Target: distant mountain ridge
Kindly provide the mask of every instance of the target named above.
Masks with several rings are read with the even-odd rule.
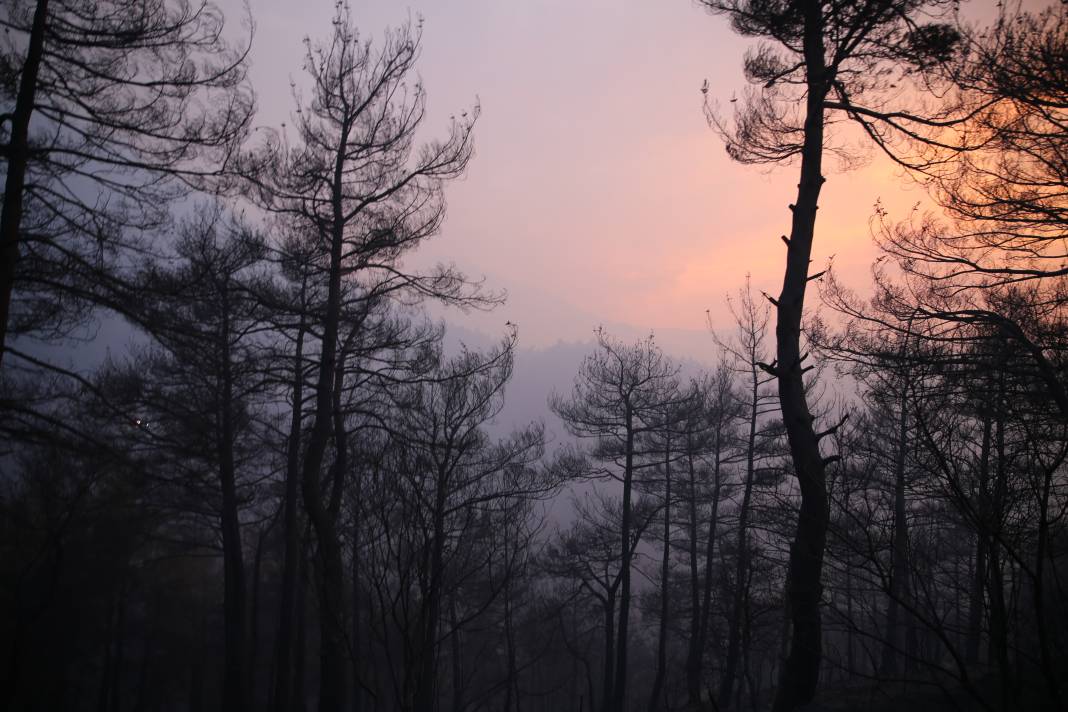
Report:
[[[565,395],[571,391],[576,376],[584,358],[597,347],[592,337],[587,341],[561,341],[546,347],[524,347],[520,331],[519,347],[516,353],[513,377],[506,388],[504,407],[493,425],[493,431],[503,434],[533,421],[544,422],[552,442],[559,442],[565,435],[559,420],[548,407],[548,398],[554,393]],[[683,330],[664,330],[670,337],[661,342],[660,332],[655,332],[654,337],[664,350],[680,367],[680,374],[683,379],[714,369],[716,349],[711,333],[697,334],[707,340],[706,350],[701,353],[702,359],[679,354],[676,350],[688,341],[696,341],[694,334]],[[488,349],[495,345],[500,337],[455,324],[447,324],[445,341],[447,350],[459,349],[461,345],[472,350]],[[646,336],[628,328],[631,333],[619,333],[606,328],[609,334],[626,342],[635,341]]]

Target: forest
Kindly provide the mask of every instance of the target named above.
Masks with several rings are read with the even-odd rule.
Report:
[[[541,712],[879,710],[1068,710],[1068,4],[999,5],[977,22],[957,0],[691,0],[692,23],[724,24],[751,43],[732,68],[750,89],[722,103],[705,87],[703,120],[733,161],[796,177],[796,193],[763,196],[783,227],[760,246],[777,262],[782,292],[765,294],[747,279],[724,285],[731,326],[706,332],[718,358],[710,364],[667,354],[655,335],[635,340],[598,326],[570,380],[542,396],[550,417],[514,426],[501,418],[520,351],[520,327],[509,322],[481,346],[452,341],[441,310],[494,311],[508,289],[453,265],[412,260],[446,225],[446,193],[473,165],[479,102],[438,120],[419,71],[424,22],[400,9],[393,27],[364,26],[358,9],[339,1],[330,24],[304,42],[304,66],[293,67],[290,123],[284,130],[260,125],[250,67],[256,7],[222,9],[208,0],[5,0],[0,7],[0,160],[4,170],[0,254],[0,711]],[[825,181],[844,181],[864,151],[890,161],[931,206],[903,216],[876,206],[869,225],[877,256],[865,275],[818,264],[813,251],[834,215],[817,216]],[[101,323],[121,325],[104,358],[79,360],[79,347],[102,337]]]

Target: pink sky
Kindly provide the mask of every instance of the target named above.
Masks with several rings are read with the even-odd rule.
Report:
[[[741,65],[746,42],[733,34],[724,18],[711,16],[688,0],[415,0],[407,7],[425,20],[420,72],[429,96],[428,133],[443,131],[447,117],[480,101],[483,112],[476,129],[476,154],[466,177],[449,188],[449,215],[443,231],[415,260],[450,261],[510,293],[510,303],[489,315],[446,315],[449,320],[496,335],[507,319],[519,324],[522,345],[537,347],[563,340],[585,340],[599,323],[624,336],[656,330],[668,349],[705,359],[713,352],[705,327],[706,309],[721,329],[729,325],[724,296],[740,288],[748,271],[756,288],[778,293],[784,248],[778,236],[787,231],[797,167],[766,169],[732,163],[702,113],[701,81],[709,79],[711,96],[725,105],[744,88]],[[813,267],[832,254],[843,281],[863,290],[873,254],[868,225],[876,199],[902,218],[924,194],[901,179],[887,162],[877,157],[865,168],[847,173],[829,172],[820,212]],[[301,81],[302,37],[322,38],[329,30],[334,3],[250,0],[257,27],[253,56],[253,77],[261,102],[260,124],[279,124],[292,110],[289,80]],[[407,17],[406,5],[387,0],[352,0],[353,15],[366,38]]]

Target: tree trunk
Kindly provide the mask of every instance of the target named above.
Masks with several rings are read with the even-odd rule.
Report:
[[[512,606],[512,583],[510,579],[506,584],[504,590],[504,623],[507,660],[507,676],[505,698],[505,702],[503,706],[503,712],[511,712],[513,707],[512,700],[516,701],[514,707],[518,711],[520,707],[519,672],[517,661],[517,655]]]
[[[24,191],[29,158],[29,127],[34,108],[40,66],[42,61],[48,13],[48,0],[37,0],[26,56],[22,69],[15,107],[10,117],[11,125],[7,151],[7,160],[2,212],[0,216],[0,365],[3,358],[19,249],[19,235],[23,210]]]
[[[281,604],[279,616],[274,697],[274,712],[289,712],[292,708],[292,665],[294,641],[294,617],[296,613],[297,592],[302,545],[298,520],[298,506],[300,475],[300,452],[302,425],[303,383],[303,347],[305,328],[302,303],[294,356],[290,426],[287,448],[287,464],[285,486],[284,534],[285,548],[282,576]],[[302,302],[306,285],[302,285]]]
[[[345,153],[340,149],[335,156],[331,203],[333,211],[330,234],[330,253],[327,301],[322,327],[322,335],[312,424],[305,453],[301,480],[304,505],[315,533],[317,542],[321,632],[320,654],[321,658],[319,712],[343,712],[347,706],[346,664],[343,587],[340,542],[330,506],[324,506],[320,482],[324,457],[333,429],[334,399],[341,306],[341,290],[342,254],[344,242],[344,218],[342,212],[342,187]],[[346,146],[347,132],[343,131],[338,146]]]
[[[615,650],[615,591],[608,591],[604,603],[604,644],[605,648],[603,670],[603,679],[602,712],[613,712],[613,696],[615,687],[614,680]]]
[[[260,642],[260,624],[262,563],[265,540],[276,519],[272,518],[272,523],[265,528],[261,529],[257,538],[252,574],[249,625],[249,632],[250,638],[246,672],[245,693],[248,704],[253,708],[261,708],[257,705],[258,677],[258,661]]]
[[[452,712],[462,712],[465,706],[464,697],[464,679],[462,655],[462,644],[456,608],[456,599],[454,594],[449,597],[449,623],[452,630],[450,647],[451,651],[453,693]]]
[[[657,667],[648,706],[649,712],[655,712],[661,697],[667,662],[666,654],[669,608],[670,539],[671,531],[671,440],[668,436],[665,446],[664,474],[665,478],[663,534],[663,547],[661,567],[661,602],[657,652]]]
[[[995,473],[992,512],[989,520],[992,528],[990,542],[988,574],[989,586],[991,662],[996,664],[999,670],[1003,709],[1012,708],[1010,703],[1015,691],[1014,673],[1009,658],[1009,620],[1004,591],[1005,584],[1001,561],[999,540],[1005,518],[1006,478],[1005,443],[1005,414],[1002,406],[1004,371],[999,381],[995,427]]]
[[[908,425],[907,398],[908,381],[906,377],[899,402],[900,406],[897,449],[894,466],[894,531],[892,549],[891,576],[888,594],[888,604],[885,636],[880,671],[883,676],[893,677],[899,673],[898,657],[903,648],[902,623],[900,619],[902,607],[900,603],[909,601],[908,529],[905,486]],[[911,628],[911,621],[905,625]],[[911,660],[905,663],[911,667]],[[908,616],[907,608],[904,613]]]
[[[737,553],[732,611],[729,623],[728,648],[719,695],[722,704],[730,706],[735,682],[738,674],[740,651],[742,619],[742,610],[744,606],[745,584],[749,566],[748,520],[755,474],[755,456],[760,384],[755,350],[749,353],[752,384],[747,443],[746,477],[743,489],[743,498],[740,506],[737,542]]]
[[[756,696],[753,689],[751,669],[752,632],[753,614],[751,607],[751,579],[752,569],[748,567],[744,586],[745,592],[743,599],[743,619],[741,649],[741,662],[742,680],[746,682],[745,687],[740,683],[738,687],[736,708],[741,709],[741,703],[745,689],[749,689],[751,707],[756,711]]]
[[[308,512],[316,532],[318,566],[314,569],[318,575],[320,635],[320,689],[319,712],[340,712],[346,708],[347,687],[346,678],[347,658],[345,641],[344,594],[343,574],[341,568],[341,551],[335,525],[320,501],[319,506],[309,505],[309,510],[317,510],[314,515]],[[304,498],[306,504],[319,496],[318,487],[314,485],[308,486],[309,478],[305,477]],[[317,473],[313,478],[318,479]]]
[[[616,640],[616,666],[611,709],[621,711],[625,709],[627,667],[629,609],[631,596],[631,547],[632,491],[634,447],[634,432],[633,417],[628,404],[626,418],[626,443],[621,526],[621,544],[620,601]]]
[[[712,508],[706,545],[704,577],[697,644],[691,648],[693,659],[688,665],[688,699],[691,706],[700,707],[700,703],[703,663],[711,617],[711,599],[713,580],[714,550],[718,524],[718,510],[722,488],[721,483],[721,465],[722,432],[717,428],[716,437],[716,452],[713,470],[714,479]]]
[[[800,344],[800,332],[819,197],[823,182],[822,159],[824,124],[824,99],[830,86],[823,40],[824,24],[820,2],[807,0],[800,5],[804,20],[803,50],[806,67],[807,95],[800,177],[787,253],[787,263],[782,290],[777,303],[776,343],[777,347],[776,371],[781,408],[801,497],[797,529],[790,550],[787,585],[792,631],[790,650],[782,668],[773,706],[774,712],[788,712],[811,702],[817,690],[822,653],[821,624],[822,567],[829,516],[824,459],[821,454],[805,392]]]
[[[417,685],[414,697],[414,712],[435,712],[437,665],[437,642],[440,617],[444,570],[445,511],[447,499],[448,473],[442,467],[438,473],[437,491],[435,495],[435,503],[428,577],[429,581],[423,608],[417,663]]]
[[[687,470],[689,493],[688,522],[691,611],[689,637],[687,655],[685,666],[687,693],[687,707],[695,709],[700,706],[701,678],[701,656],[698,650],[702,614],[701,583],[699,576],[699,567],[696,469],[694,463],[692,444],[688,442]]]
[[[236,486],[234,446],[232,357],[230,347],[229,296],[225,283],[222,287],[222,326],[218,353],[222,372],[220,399],[220,430],[217,442],[222,500],[221,518],[224,568],[224,634],[225,642],[223,684],[223,708],[237,712],[244,710],[244,693],[245,681],[243,661],[246,653],[245,632],[245,609],[246,588]]]
[[[1057,669],[1054,644],[1050,639],[1049,623],[1046,618],[1046,590],[1045,567],[1049,551],[1050,528],[1049,513],[1054,473],[1060,469],[1059,465],[1048,468],[1043,473],[1043,480],[1039,504],[1039,525],[1035,551],[1034,577],[1032,583],[1032,599],[1037,631],[1039,636],[1041,665],[1050,693],[1050,698],[1055,702],[1058,709],[1066,708],[1061,688],[1062,684]]]
[[[361,620],[361,599],[359,582],[360,578],[360,528],[361,524],[359,511],[362,501],[362,476],[358,472],[354,478],[354,496],[351,546],[352,550],[350,566],[352,585],[351,597],[352,613],[351,625],[352,639],[352,712],[361,712],[363,708],[363,700],[364,696],[361,663],[363,651],[359,647],[362,637]]]
[[[320,712],[340,712],[347,707],[349,656],[342,544],[337,529],[343,485],[348,469],[347,440],[340,400],[344,378],[344,354],[336,361],[330,414],[333,422],[332,430],[335,447],[335,458],[330,470],[331,491],[324,509],[320,499],[316,507],[318,514],[311,518],[314,523],[318,517],[321,526],[317,528],[319,589],[321,604],[319,609],[320,629]],[[306,490],[305,497],[306,506],[309,498]]]
[[[291,706],[287,709],[293,712],[303,712],[306,708],[306,691],[307,669],[306,661],[307,645],[307,601],[309,552],[306,547],[306,543],[302,541],[299,562],[299,573],[296,603],[295,621],[297,630],[295,644],[293,666],[293,685]]]
[[[983,430],[979,460],[978,504],[977,509],[978,525],[976,529],[975,559],[972,573],[965,652],[965,661],[971,664],[977,664],[979,660],[982,635],[982,624],[985,605],[984,598],[987,576],[987,553],[989,504],[989,465],[991,456],[993,419],[988,411],[983,411]]]

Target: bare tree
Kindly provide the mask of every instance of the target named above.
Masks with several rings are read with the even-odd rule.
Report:
[[[741,650],[744,600],[750,565],[750,521],[757,470],[768,456],[768,434],[766,430],[768,416],[777,413],[778,409],[774,393],[768,391],[767,386],[773,379],[760,367],[767,361],[765,341],[770,310],[757,304],[748,281],[746,287],[738,292],[738,300],[729,303],[736,327],[733,340],[719,345],[734,362],[730,365],[740,377],[745,379],[745,390],[738,393],[738,411],[744,411],[744,443],[745,474],[741,484],[742,495],[737,512],[738,516],[735,569],[733,583],[732,607],[728,617],[728,648],[719,689],[719,703],[730,707],[741,658]]]
[[[439,364],[423,382],[397,390],[390,429],[402,453],[393,496],[403,499],[404,521],[393,522],[394,539],[382,542],[403,558],[414,555],[412,588],[399,587],[393,593],[408,612],[404,634],[404,684],[399,696],[400,708],[417,712],[432,712],[438,702],[440,641],[458,636],[460,626],[496,600],[508,583],[508,576],[490,577],[490,590],[460,618],[453,601],[450,621],[445,614],[450,597],[480,573],[495,566],[493,551],[509,542],[493,536],[495,528],[507,526],[507,520],[525,511],[522,503],[551,494],[556,487],[550,471],[534,466],[543,449],[543,429],[535,425],[493,442],[483,428],[502,408],[504,387],[511,376],[515,331],[496,349],[484,354],[467,352]],[[390,567],[380,573],[387,586],[401,563],[387,556]]]
[[[1051,317],[1064,305],[1067,280],[1062,240],[1068,220],[1064,198],[1068,175],[1064,162],[1064,126],[1068,118],[1068,87],[1060,60],[1068,49],[1065,8],[1058,5],[1033,14],[1004,8],[991,28],[966,34],[962,58],[951,66],[950,80],[972,109],[960,142],[926,144],[936,168],[927,171],[929,191],[945,214],[941,219],[916,215],[913,220],[895,221],[882,212],[876,234],[877,244],[914,285],[914,295],[898,304],[901,309],[917,308],[917,317],[942,325],[959,324],[966,332],[971,324],[986,323],[1025,347],[1062,413],[1068,419],[1068,388],[1046,346],[1056,339],[1056,333],[1028,330],[1048,319],[1021,321],[1012,313],[1028,302],[1024,310]]]
[[[676,480],[682,480],[675,465],[681,465],[697,455],[694,451],[697,433],[703,430],[704,418],[702,393],[697,382],[692,382],[685,391],[680,385],[678,394],[666,402],[660,412],[657,427],[645,436],[646,443],[644,447],[654,464],[640,479],[641,486],[653,497],[660,499],[662,511],[661,530],[658,537],[661,550],[658,588],[659,600],[656,663],[656,670],[649,696],[648,709],[653,712],[664,705],[664,685],[668,670],[667,660],[669,628],[673,614],[671,596],[672,552],[675,506],[681,499],[675,488]]]
[[[885,108],[886,92],[894,82],[909,83],[913,69],[947,58],[957,34],[942,24],[922,24],[925,9],[938,9],[939,3],[874,0],[859,3],[830,0],[779,1],[702,0],[712,12],[727,15],[738,33],[770,41],[748,55],[745,62],[746,77],[761,88],[749,95],[730,128],[712,113],[710,118],[726,137],[728,154],[744,163],[776,163],[800,159],[798,194],[793,204],[790,235],[781,237],[788,247],[781,295],[771,300],[776,310],[776,359],[765,369],[777,378],[782,413],[802,498],[795,537],[792,543],[787,581],[793,634],[773,708],[778,712],[790,711],[813,700],[817,690],[822,651],[820,607],[822,563],[829,515],[826,486],[826,464],[805,391],[805,354],[801,354],[801,327],[813,245],[819,196],[824,182],[823,157],[828,148],[835,150],[826,131],[832,111],[859,122],[881,148],[888,145],[887,135],[908,134],[937,120]]]
[[[705,442],[693,442],[691,432],[687,429],[686,457],[687,491],[683,496],[689,510],[689,562],[691,585],[691,617],[686,665],[687,705],[699,710],[704,689],[704,663],[710,635],[717,539],[721,523],[720,510],[727,483],[728,467],[737,456],[738,425],[741,414],[741,402],[736,391],[736,375],[726,362],[722,362],[715,372],[700,383]],[[709,502],[703,556],[703,567],[700,567],[698,507],[698,477],[702,482]]]
[[[0,61],[4,74],[0,87],[0,151],[6,170],[0,229],[0,359],[10,333],[60,333],[90,305],[98,303],[123,312],[125,289],[119,274],[125,249],[141,243],[144,235],[167,225],[169,205],[188,192],[190,184],[223,169],[247,127],[253,111],[253,95],[245,79],[245,50],[231,47],[223,38],[223,17],[218,8],[207,2],[155,0],[105,0],[88,4],[72,0],[18,0],[6,3],[0,13]]]
[[[602,650],[600,710],[611,710],[617,689],[616,674],[619,640],[619,607],[625,562],[630,565],[643,533],[652,522],[658,510],[648,498],[637,499],[631,507],[632,533],[627,551],[619,551],[617,542],[622,522],[622,501],[595,491],[575,503],[577,520],[549,545],[544,566],[548,573],[563,580],[570,590],[569,601],[584,603],[577,612],[588,619],[591,608],[601,620],[596,624],[591,624],[591,629],[600,627]],[[588,671],[590,707],[594,707],[597,692]],[[577,655],[572,645],[567,645],[571,654]],[[581,658],[584,665],[588,664],[585,658]]]
[[[318,257],[310,262],[315,281],[324,286],[325,302],[316,310],[314,332],[318,337],[317,372],[309,434],[302,461],[302,496],[318,542],[322,627],[323,665],[320,710],[343,709],[346,697],[344,573],[337,524],[341,489],[325,499],[321,484],[323,461],[333,435],[336,472],[345,473],[345,446],[336,405],[346,377],[341,315],[359,310],[359,302],[392,294],[411,300],[430,296],[461,305],[486,304],[489,300],[453,269],[441,268],[427,275],[401,270],[399,258],[438,230],[444,215],[443,183],[463,173],[471,154],[471,133],[477,110],[453,120],[447,139],[417,147],[416,136],[425,114],[425,95],[419,83],[409,83],[418,57],[420,29],[408,25],[386,33],[379,47],[362,39],[354,28],[347,8],[339,7],[329,39],[320,45],[309,44],[305,66],[311,81],[312,100],[299,108],[296,123],[299,144],[291,147],[277,136],[269,137],[262,150],[243,159],[242,172],[253,184],[252,195],[281,220],[311,241]]]
[[[1050,569],[1033,558],[1037,551],[1052,553],[1047,535],[1051,503],[1059,497],[1054,470],[1062,466],[1062,414],[1027,344],[987,319],[962,319],[986,293],[979,290],[943,290],[907,272],[893,272],[883,259],[877,261],[875,298],[862,302],[831,278],[823,291],[826,302],[847,317],[846,328],[836,335],[822,325],[813,333],[824,352],[844,361],[863,386],[869,407],[867,444],[853,444],[854,452],[869,460],[874,477],[863,508],[840,503],[841,518],[851,522],[859,581],[871,581],[886,599],[885,616],[875,616],[865,627],[851,616],[850,626],[875,641],[873,672],[900,682],[922,681],[933,673],[949,676],[980,705],[1060,704],[1051,666],[1061,639],[1038,621],[1046,616],[1054,587],[1042,580]],[[1015,302],[1000,298],[983,303],[982,313],[1000,314],[1052,346],[1063,327],[1045,320],[1027,296]],[[1024,579],[1027,591],[1045,590],[1029,600],[1014,598]],[[996,674],[1000,684],[988,690],[981,681],[983,674]],[[1063,358],[1058,348],[1046,348],[1044,357],[1056,361]],[[954,319],[933,316],[932,305],[942,314],[956,314]],[[883,518],[876,507],[888,509],[893,516]],[[1022,685],[1025,676],[1043,684]]]
[[[589,467],[581,476],[589,478],[612,479],[622,484],[620,540],[619,550],[621,554],[618,623],[616,634],[616,658],[611,699],[604,700],[605,709],[623,709],[626,699],[628,630],[630,617],[632,552],[636,536],[633,529],[633,494],[637,469],[650,466],[643,448],[643,437],[658,427],[658,415],[668,404],[679,400],[677,369],[661,352],[651,337],[631,346],[619,343],[599,329],[597,350],[585,358],[569,398],[553,395],[549,404],[573,436],[594,440]]]

